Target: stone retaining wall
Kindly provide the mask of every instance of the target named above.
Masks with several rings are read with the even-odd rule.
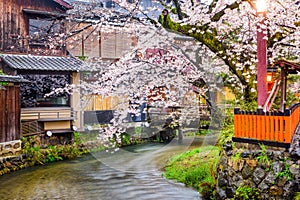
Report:
[[[4,174],[19,170],[24,168],[29,167],[29,165],[25,158],[25,155],[17,155],[19,156],[1,157],[0,158],[0,176]]]
[[[283,199],[289,200],[294,198],[296,192],[300,192],[300,159],[295,157],[293,159],[286,151],[278,150],[271,150],[263,151],[260,147],[248,150],[250,148],[239,148],[232,150],[231,144],[227,144],[217,168],[218,172],[217,183],[217,197],[222,200],[234,198],[237,190],[244,186],[247,188],[252,188],[259,193],[258,198],[265,199],[272,199],[276,200]]]
[[[21,147],[21,141],[12,141],[14,142],[0,143],[0,148],[3,149],[2,154],[0,154],[0,176],[9,173],[29,167],[33,165],[38,165],[42,163],[40,163],[31,161],[32,155],[30,155],[22,154]],[[75,147],[74,146],[71,148],[75,148],[78,150],[86,149],[91,150],[89,149],[97,148],[101,145],[101,141],[95,140],[97,141],[90,141],[83,144],[80,144]],[[43,153],[47,154],[47,146],[44,146],[46,147],[40,149],[40,152]],[[64,159],[71,159],[65,155],[60,156]],[[38,143],[39,142],[35,140],[35,142],[37,142]]]
[[[21,140],[15,140],[13,141],[0,143],[0,157],[12,156],[20,154],[21,150]]]

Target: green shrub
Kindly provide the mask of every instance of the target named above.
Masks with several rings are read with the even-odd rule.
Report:
[[[121,133],[121,140],[122,146],[130,145],[131,144],[131,140],[130,135],[129,135],[126,133]]]
[[[62,155],[60,156],[66,159],[72,159],[77,157],[83,154],[85,152],[80,151],[82,150],[78,148],[74,145],[69,144],[65,145],[63,146],[65,147],[63,147],[60,155]]]
[[[51,145],[46,148],[48,149],[41,149],[41,148],[38,143],[33,136],[30,137],[23,137],[22,140],[22,153],[26,155],[26,158],[30,166],[41,164],[43,165],[44,164],[49,162],[53,162],[65,159],[70,159],[75,158],[83,154],[85,154],[89,152],[86,148],[79,147],[82,145],[77,144],[73,144],[61,145],[63,146],[57,145],[53,146]],[[78,138],[75,137],[75,139],[78,143]]]
[[[77,144],[82,143],[82,135],[78,132],[74,132],[73,136],[74,134],[74,140],[73,144]]]
[[[234,198],[236,200],[254,200],[261,199],[260,196],[261,196],[257,188],[254,188],[250,186],[246,185],[240,185],[237,189],[235,193]]]
[[[265,145],[261,144],[259,144],[260,147],[262,151],[261,152],[261,156],[260,154],[257,158],[256,156],[256,160],[258,160],[258,161],[267,165],[267,170],[270,170],[271,168],[271,162],[267,154],[267,149]]]
[[[46,162],[53,162],[61,160],[63,160],[63,159],[60,155],[62,151],[63,147],[51,146],[53,145],[49,146],[48,147],[48,148],[46,152]]]
[[[295,200],[300,200],[300,192],[297,192],[295,196]]]
[[[42,164],[42,165],[47,162],[46,161],[45,157],[40,148],[36,142],[33,136],[29,137],[25,137],[21,138],[22,142],[22,153],[25,154],[26,154],[28,163],[31,167],[32,166],[36,164]]]
[[[284,161],[284,166],[282,171],[277,174],[276,173],[276,178],[285,177],[286,177],[288,181],[293,180],[295,179],[294,175],[290,172],[289,166],[286,162],[286,158]]]
[[[223,148],[226,143],[232,143],[232,138],[234,135],[234,125],[232,124],[233,125],[228,125],[222,129],[219,135],[218,140],[217,146],[218,146],[220,151],[222,151]]]

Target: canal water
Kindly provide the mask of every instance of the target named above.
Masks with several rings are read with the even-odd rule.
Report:
[[[51,199],[100,200],[152,200],[156,199],[163,200],[175,200],[179,199],[190,200],[201,199],[198,192],[179,183],[167,180],[162,175],[162,168],[170,156],[187,150],[195,145],[201,145],[202,141],[200,138],[196,144],[189,141],[184,141],[184,144],[177,144],[177,142],[172,142],[169,144],[146,144],[127,147],[115,152],[115,151],[95,153],[73,160],[63,161],[42,166],[32,167],[9,174],[0,177],[0,200],[12,199],[37,200]]]

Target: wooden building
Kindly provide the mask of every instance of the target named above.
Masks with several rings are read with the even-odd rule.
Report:
[[[71,36],[68,38],[66,43],[68,52],[74,56],[85,59],[85,65],[82,70],[83,73],[81,77],[84,82],[93,84],[97,79],[96,77],[99,71],[105,69],[124,55],[132,50],[137,44],[137,38],[133,32],[124,31],[127,29],[122,29],[122,19],[117,20],[120,25],[116,25],[115,19],[107,19],[105,26],[96,26],[101,22],[99,18],[92,16],[86,19],[78,19],[77,21],[75,16],[72,21],[68,22],[67,29]],[[83,118],[83,126],[86,125],[102,123],[110,123],[110,121],[113,117],[113,112],[124,98],[113,96],[104,97],[87,90],[87,94],[82,95],[83,102],[82,107],[84,111]],[[81,6],[86,6],[90,3],[80,3]],[[101,63],[96,62],[101,59]]]
[[[99,30],[92,26],[87,22],[78,22],[74,22],[69,24],[69,28],[71,32],[79,32],[78,34],[74,34],[73,37],[68,37],[67,48],[72,55],[80,57],[82,56],[88,58],[99,57],[105,60],[112,61],[121,57],[132,49],[135,44],[136,37],[132,36],[134,34],[127,32],[127,33],[113,26],[111,28],[109,31],[104,29],[99,28]]]
[[[20,135],[21,137],[20,128],[20,104],[21,106],[20,97],[20,84],[23,80],[22,78],[15,76],[0,75],[0,156],[5,155],[12,155],[19,151],[21,146],[20,143]]]
[[[63,44],[52,47],[49,46],[49,42],[53,42],[53,35],[56,33],[64,33],[64,25],[63,20],[68,9],[73,7],[62,0],[0,0],[0,48],[1,52],[26,53],[36,54],[41,53],[44,55],[47,54],[65,55],[65,48]]]
[[[71,58],[55,56],[36,56],[28,55],[2,54],[0,57],[2,61],[1,66],[3,70],[6,74],[19,75],[28,80],[28,82],[22,83],[20,91],[21,95],[21,114],[22,134],[23,136],[40,134],[51,131],[51,133],[72,133],[74,130],[73,126],[80,127],[80,115],[77,119],[76,113],[80,111],[75,109],[79,102],[79,94],[73,93],[71,96],[68,86],[72,84],[79,84],[80,76],[78,72],[83,62],[75,58]]]
[[[67,55],[65,40],[64,41],[66,11],[72,8],[71,5],[62,0],[0,0],[0,49],[1,53],[0,68],[4,73],[13,76],[20,76],[28,80],[28,83],[21,83],[20,92],[20,97],[17,95],[7,103],[16,105],[16,101],[20,101],[21,111],[19,118],[21,125],[15,128],[16,133],[22,136],[31,135],[47,136],[68,134],[68,138],[72,138],[73,131],[81,127],[80,116],[76,114],[81,110],[78,107],[80,96],[76,92],[71,94],[67,91],[67,87],[72,84],[77,84],[80,80],[79,70],[82,64],[82,61]]]

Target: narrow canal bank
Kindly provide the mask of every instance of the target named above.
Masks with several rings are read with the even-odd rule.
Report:
[[[193,189],[187,188],[182,184],[167,180],[162,177],[161,167],[165,165],[169,157],[184,151],[191,146],[174,144],[164,144],[154,143],[133,146],[124,148],[124,152],[114,153],[107,153],[101,152],[91,154],[77,159],[51,163],[44,166],[36,166],[12,173],[4,175],[0,177],[0,199],[39,199],[99,199],[103,200],[108,199],[187,199],[201,199],[199,193]],[[202,139],[198,139],[198,145],[203,143]]]

